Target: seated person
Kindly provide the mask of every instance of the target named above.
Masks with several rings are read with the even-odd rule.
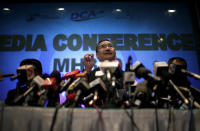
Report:
[[[14,99],[18,97],[18,96],[22,94],[26,91],[27,91],[28,87],[27,88],[26,84],[30,84],[30,81],[18,80],[16,89],[10,90],[8,93],[5,101],[6,105],[22,105],[24,103],[25,99],[26,98],[23,98],[16,103],[15,104]],[[34,73],[35,71],[35,75],[40,75],[41,77],[42,73],[42,66],[40,62],[41,61],[39,61],[35,59],[23,59],[25,60],[21,61],[20,66],[27,65],[33,65],[35,68]]]
[[[26,96],[22,98],[17,101],[15,101],[18,97],[26,92],[30,87],[30,85],[32,81],[32,79],[27,81],[22,78],[24,77],[19,77],[18,80],[16,89],[10,90],[8,93],[5,101],[6,105],[14,105],[33,106],[45,106],[45,104],[47,104],[47,106],[57,106],[55,105],[59,104],[59,94],[52,91],[51,88],[45,93],[39,96],[38,95],[37,93],[39,88],[36,85],[36,88],[34,87],[33,91],[32,91]],[[56,71],[53,71],[50,76],[47,74],[43,74],[42,76],[42,66],[39,60],[33,59],[25,59],[20,63],[20,67],[24,65],[33,65],[34,67],[34,72],[36,77],[37,75],[41,76],[43,80],[44,79],[48,77],[55,77],[59,84],[60,81],[59,79],[60,77],[60,72]],[[45,103],[47,101],[48,99],[48,103]]]
[[[171,79],[174,83],[177,87],[178,86],[181,91],[188,100],[190,99],[188,98],[192,96],[196,107],[200,108],[200,91],[197,89],[193,87],[192,86],[190,82],[187,77],[187,75],[181,72],[179,68],[187,70],[187,63],[185,59],[180,57],[173,57],[168,60],[168,64],[170,67],[170,64],[174,64],[180,67],[176,67],[175,71],[171,78]]]

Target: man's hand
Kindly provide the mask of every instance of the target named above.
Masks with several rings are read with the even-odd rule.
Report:
[[[90,72],[92,68],[94,65],[94,54],[86,54],[83,59],[83,63],[85,66],[85,70],[88,72]]]

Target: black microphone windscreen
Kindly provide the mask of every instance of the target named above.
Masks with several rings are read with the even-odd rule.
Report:
[[[62,79],[61,76],[60,72],[56,70],[54,70],[50,75],[50,77],[52,77],[56,78],[57,82],[60,83]]]
[[[138,83],[136,87],[135,91],[136,95],[138,92],[144,92],[146,94],[149,92],[148,85],[147,81],[143,81],[139,83]]]
[[[137,99],[141,101],[142,102],[139,104],[142,104],[137,106],[144,107],[148,105],[146,104],[149,104],[152,91],[150,88],[149,86],[148,88],[149,84],[148,86],[148,81],[143,81],[139,83],[138,84],[136,87],[135,92],[134,90],[135,100],[137,100]]]
[[[50,75],[46,73],[44,73],[43,75],[42,73],[42,78],[45,79],[50,77]]]
[[[142,77],[149,73],[151,73],[151,71],[150,71],[144,67],[139,67],[135,72],[137,76]]]

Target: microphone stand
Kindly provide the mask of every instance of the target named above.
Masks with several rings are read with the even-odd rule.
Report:
[[[35,85],[34,85],[29,88],[28,89],[28,90],[21,95],[14,99],[14,103],[16,103],[20,100],[25,97],[34,89]]]
[[[173,82],[170,78],[169,81],[169,82],[179,95],[183,100],[186,105],[190,104],[189,103],[189,100],[185,97],[179,89]]]
[[[198,80],[200,80],[200,75],[190,72],[184,69],[181,69],[181,72],[194,78]]]

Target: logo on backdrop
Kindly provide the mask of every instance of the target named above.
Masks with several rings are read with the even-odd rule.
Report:
[[[97,19],[95,18],[103,17],[104,11],[102,10],[98,11],[92,10],[87,10],[89,11],[86,10],[81,12],[76,12],[72,13],[70,18],[72,19],[70,20],[77,21],[84,21],[92,19]]]
[[[37,19],[59,19],[61,18],[57,15],[52,15],[39,13],[36,13],[29,15],[26,17],[26,21],[29,22],[35,21]]]

